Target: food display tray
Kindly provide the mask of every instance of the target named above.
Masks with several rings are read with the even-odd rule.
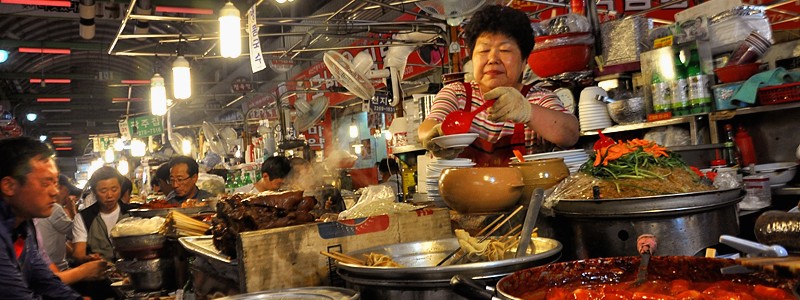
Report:
[[[207,206],[200,206],[196,207],[181,208],[179,207],[172,208],[150,209],[132,209],[128,212],[135,217],[150,218],[156,216],[166,217],[169,212],[174,210],[187,215],[192,215],[204,212],[213,212],[214,208]]]
[[[234,266],[238,264],[238,260],[231,260],[231,258],[221,253],[213,244],[213,237],[209,234],[204,236],[199,236],[183,237],[179,238],[179,242],[186,250],[198,255],[229,264]]]

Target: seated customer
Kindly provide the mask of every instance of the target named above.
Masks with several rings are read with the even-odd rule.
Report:
[[[262,163],[261,168],[262,178],[254,184],[251,193],[257,193],[265,191],[276,191],[280,189],[286,177],[289,173],[291,169],[291,165],[288,158],[281,156],[273,156],[268,158]]]
[[[154,176],[153,181],[157,183],[158,187],[158,191],[165,196],[169,194],[174,190],[169,182],[170,170],[169,163],[165,163],[160,165],[156,171]]]
[[[169,203],[179,205],[189,199],[203,200],[215,196],[204,190],[199,189],[196,185],[198,179],[199,165],[195,160],[187,156],[179,156],[171,159],[169,163],[169,169],[170,171],[169,182],[174,190],[167,195],[166,199]]]

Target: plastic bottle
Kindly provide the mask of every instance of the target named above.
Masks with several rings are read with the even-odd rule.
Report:
[[[670,111],[671,103],[673,97],[672,94],[672,88],[670,84],[666,82],[664,82],[661,76],[657,70],[654,70],[652,75],[651,82],[653,108],[656,113],[665,112]]]
[[[733,126],[730,124],[726,124],[725,127],[726,135],[726,139],[724,143],[724,147],[723,156],[725,160],[728,167],[737,167],[742,165],[736,145],[734,139]]]
[[[711,94],[709,86],[709,77],[703,73],[699,56],[697,49],[692,49],[689,61],[687,67],[687,78],[689,89],[688,95],[690,106],[690,113],[694,114],[701,113],[707,113],[711,111]]]
[[[740,152],[742,159],[742,166],[748,166],[752,164],[757,164],[757,160],[753,142],[751,137],[746,129],[741,125],[739,125],[734,139],[737,146]]]
[[[671,103],[671,110],[674,116],[681,116],[690,114],[690,107],[688,95],[688,89],[687,72],[686,68],[679,58],[679,52],[675,54],[674,61],[674,65],[676,77],[673,83],[672,93],[673,92]]]

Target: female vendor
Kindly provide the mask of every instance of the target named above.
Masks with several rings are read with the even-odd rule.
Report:
[[[465,28],[464,36],[471,55],[474,80],[466,83],[457,82],[446,85],[436,96],[429,114],[420,126],[418,133],[423,145],[437,157],[449,160],[458,156],[472,159],[479,166],[507,166],[515,148],[525,155],[541,147],[542,139],[561,147],[569,147],[577,142],[579,135],[578,119],[568,112],[555,94],[535,87],[523,86],[521,81],[527,59],[534,46],[534,39],[529,18],[525,13],[506,6],[491,5],[484,8],[474,14]],[[457,110],[472,111],[490,99],[497,99],[493,106],[478,114],[471,124],[470,132],[479,133],[478,139],[467,148],[441,148],[431,141],[434,137],[442,136],[441,123],[448,114]]]

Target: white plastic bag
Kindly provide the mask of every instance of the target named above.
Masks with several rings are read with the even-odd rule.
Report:
[[[339,220],[359,218],[392,213],[412,211],[419,207],[406,203],[399,203],[395,202],[396,196],[390,187],[383,185],[373,185],[365,188],[357,203],[351,208],[341,212],[338,218]]]

